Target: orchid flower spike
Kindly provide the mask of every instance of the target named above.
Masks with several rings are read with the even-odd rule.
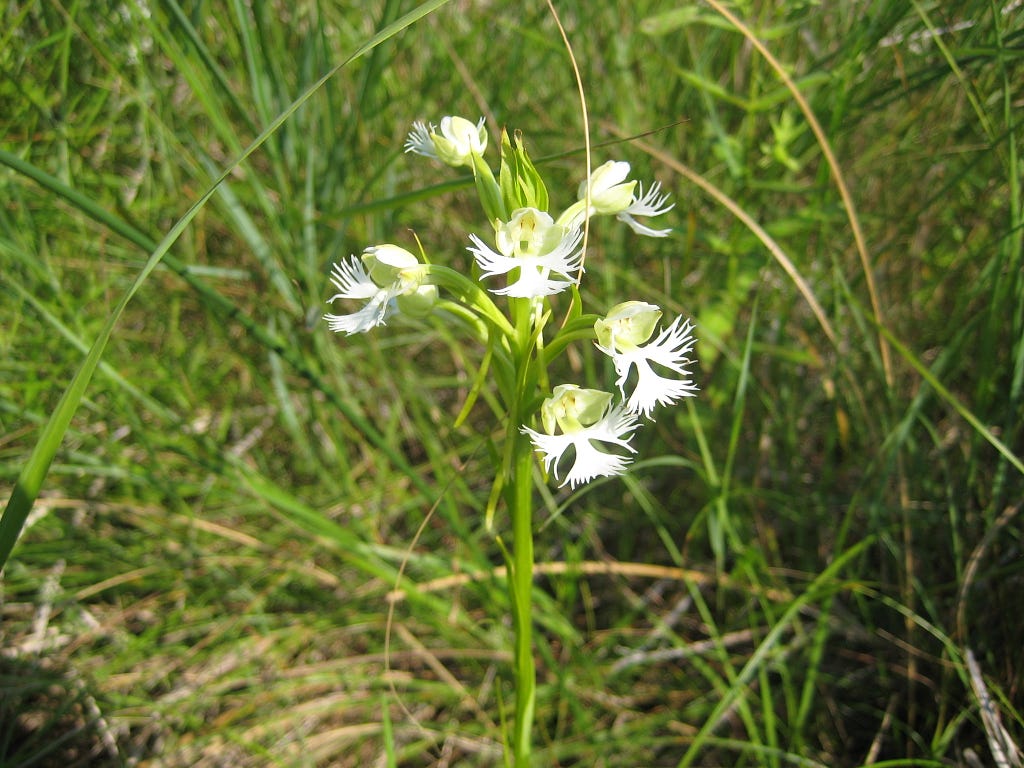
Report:
[[[681,317],[677,318],[652,341],[648,343],[662,315],[660,308],[655,305],[638,301],[630,301],[614,306],[604,318],[595,321],[596,347],[611,357],[618,377],[616,384],[626,399],[625,387],[632,368],[636,368],[637,376],[635,386],[625,405],[630,412],[650,418],[655,406],[672,404],[683,396],[695,396],[697,389],[686,366],[693,362],[686,357],[696,342],[690,320],[680,325]],[[651,363],[678,374],[682,379],[664,377],[655,370]]]
[[[572,465],[559,486],[570,485],[572,489],[597,477],[614,476],[623,473],[631,460],[629,456],[602,450],[602,446],[616,446],[634,454],[636,450],[628,443],[639,424],[635,414],[628,412],[621,404],[612,405],[612,394],[598,390],[582,389],[575,385],[567,384],[555,387],[552,396],[545,400],[541,408],[541,417],[546,435],[524,426],[521,433],[528,435],[536,450],[541,453],[546,469],[558,478],[558,465],[569,449],[573,449]],[[562,434],[554,434],[557,428]]]
[[[518,269],[518,277],[504,288],[490,290],[494,293],[522,298],[535,298],[554,294],[579,283],[579,276],[582,271],[582,252],[579,248],[583,233],[577,229],[568,230],[554,223],[550,215],[535,208],[521,208],[513,212],[508,222],[499,222],[495,236],[497,251],[492,250],[478,236],[470,235],[473,244],[468,249],[475,257],[484,278],[510,274]],[[552,273],[561,279],[552,279]]]
[[[414,317],[423,317],[430,311],[438,295],[436,286],[424,284],[427,269],[413,254],[396,245],[386,244],[366,248],[361,259],[351,255],[348,260],[334,264],[331,279],[338,292],[327,301],[332,302],[338,299],[366,300],[364,306],[354,313],[342,315],[324,314],[331,331],[353,334],[366,332],[375,327],[384,324],[387,318],[400,311]]]
[[[675,204],[667,204],[670,195],[661,193],[661,182],[654,182],[645,194],[641,182],[627,180],[630,170],[630,163],[622,161],[608,161],[593,171],[588,180],[581,183],[578,189],[578,201],[563,213],[558,220],[562,225],[580,227],[586,215],[614,215],[639,234],[654,237],[664,237],[671,233],[671,229],[657,230],[638,222],[635,217],[652,217],[667,213]],[[588,186],[590,207],[587,208]]]
[[[446,116],[441,119],[439,131],[437,126],[420,121],[414,123],[405,143],[405,151],[436,159],[450,166],[473,165],[473,154],[482,155],[487,145],[487,135],[482,116],[475,125],[464,118],[456,116]]]

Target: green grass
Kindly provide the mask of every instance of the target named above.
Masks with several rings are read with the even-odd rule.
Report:
[[[27,3],[8,7],[0,34],[0,478],[6,500],[23,471],[35,469],[39,495],[0,580],[0,765],[500,766],[503,726],[513,712],[509,612],[498,546],[484,525],[496,433],[482,403],[455,429],[481,355],[438,318],[342,339],[321,323],[331,263],[374,243],[423,244],[433,261],[467,268],[467,233],[481,230],[469,180],[400,152],[410,122],[452,113],[522,129],[558,207],[570,203],[585,169],[583,126],[570,59],[545,5],[383,2],[356,13],[349,4],[174,3],[144,5]],[[1024,212],[1019,151],[1024,15],[1011,3],[765,3],[728,6],[783,66],[820,124],[854,205],[845,205],[820,141],[773,65],[712,5],[557,3],[585,85],[596,162],[622,158],[674,194],[673,237],[654,242],[595,220],[583,298],[593,310],[641,297],[698,322],[701,396],[638,435],[642,458],[627,477],[570,492],[537,489],[538,765],[567,766],[994,765],[997,749],[1015,757],[978,703],[987,695],[1011,743],[1024,743],[1021,502],[1024,484]],[[607,382],[601,358],[580,347],[575,379]],[[43,434],[62,401],[72,382],[66,430]],[[855,243],[853,220],[862,227],[877,306]],[[725,198],[764,230],[777,252],[721,201]],[[95,373],[76,380],[91,347]],[[983,674],[971,681],[968,650]]]

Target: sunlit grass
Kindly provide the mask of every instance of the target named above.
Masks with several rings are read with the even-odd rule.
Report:
[[[730,7],[792,76],[832,146],[863,230],[880,310],[875,311],[844,201],[807,119],[767,59],[713,7],[648,2],[557,5],[582,72],[597,162],[620,157],[673,192],[672,238],[638,241],[597,222],[585,300],[602,309],[636,294],[698,320],[701,397],[642,433],[642,456],[630,476],[573,494],[538,488],[539,765],[737,765],[994,764],[999,729],[981,716],[965,657],[972,650],[1010,741],[1023,742],[1020,522],[1024,313],[1020,140],[1021,8],[979,2],[954,10],[913,3],[785,3]],[[398,323],[372,335],[340,340],[321,323],[329,264],[376,242],[425,243],[432,259],[468,269],[465,234],[475,220],[467,180],[440,185],[400,151],[411,121],[457,113],[525,130],[532,154],[569,197],[584,174],[582,122],[569,58],[545,6],[450,3],[377,46],[318,87],[212,194],[123,312],[76,411],[0,584],[0,763],[88,765],[500,765],[502,721],[511,711],[508,609],[493,535],[483,528],[494,428],[483,407],[454,429],[477,364],[443,323]],[[416,6],[388,1],[356,14],[349,6],[168,3],[97,8],[33,3],[10,9],[0,34],[0,148],[11,160],[1,172],[0,483],[11,489],[74,374],[158,243],[228,167],[315,81]],[[775,242],[806,289],[752,229],[706,190],[717,189]],[[573,362],[577,379],[604,380],[601,358],[584,349]]]

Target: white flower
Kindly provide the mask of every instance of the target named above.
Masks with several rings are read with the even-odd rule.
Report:
[[[692,334],[693,327],[689,320],[681,325],[679,316],[652,341],[645,344],[653,333],[662,311],[655,305],[634,301],[618,305],[611,310],[605,318],[595,323],[598,349],[611,357],[618,376],[616,383],[625,399],[625,387],[632,368],[636,368],[636,384],[626,403],[628,411],[650,418],[656,405],[670,405],[682,397],[695,395],[697,388],[685,366],[693,362],[686,357],[696,342]],[[683,378],[679,379],[660,376],[651,363],[674,372]]]
[[[578,248],[583,234],[577,229],[566,230],[555,224],[548,214],[533,208],[523,208],[514,211],[509,222],[501,222],[496,230],[495,240],[498,251],[491,250],[478,236],[470,235],[473,246],[469,247],[482,271],[482,277],[491,277],[519,271],[517,279],[501,289],[492,289],[492,293],[522,298],[533,298],[555,294],[579,282],[579,274],[582,270],[582,252]],[[552,273],[563,279],[552,279]]]
[[[631,461],[631,457],[601,450],[600,444],[611,444],[635,454],[635,449],[629,444],[632,434],[639,426],[636,415],[627,411],[621,404],[612,406],[610,394],[597,390],[581,389],[574,385],[559,385],[542,406],[542,419],[547,435],[523,426],[521,432],[528,435],[536,449],[542,454],[546,469],[558,478],[558,464],[571,447],[574,454],[571,467],[559,487],[569,484],[572,489],[595,478],[621,474]],[[563,433],[554,436],[556,427]]]
[[[425,274],[424,267],[413,254],[395,245],[386,244],[365,249],[361,260],[351,255],[349,260],[334,264],[331,279],[338,292],[327,301],[332,302],[338,299],[368,300],[359,311],[346,315],[324,314],[331,331],[352,334],[365,332],[382,324],[399,309],[415,316],[421,316],[430,310],[437,296],[436,286],[422,284]]]
[[[664,237],[671,233],[671,229],[657,230],[640,223],[634,217],[650,217],[664,214],[673,208],[674,204],[666,205],[670,195],[661,193],[661,182],[654,182],[645,195],[641,182],[626,180],[630,171],[630,163],[622,161],[608,161],[593,171],[588,180],[581,183],[578,190],[578,201],[559,216],[558,223],[570,227],[579,227],[588,215],[613,215],[628,225],[639,234],[655,237]],[[587,208],[588,186],[590,207]]]
[[[459,116],[447,116],[442,118],[440,125],[440,134],[437,126],[420,121],[414,123],[405,143],[405,151],[433,158],[451,166],[472,165],[472,154],[482,155],[487,145],[487,136],[484,126],[484,117],[475,124]]]

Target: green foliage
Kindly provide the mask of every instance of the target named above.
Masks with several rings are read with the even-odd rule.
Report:
[[[164,1],[153,4],[13,4],[0,31],[0,477],[6,501],[25,472],[34,473],[11,504],[26,521],[0,581],[0,763],[223,765],[500,765],[502,721],[511,707],[508,607],[496,544],[483,523],[495,455],[483,360],[449,324],[402,322],[340,345],[321,322],[330,263],[375,243],[436,244],[432,259],[468,274],[469,175],[436,186],[400,149],[413,120],[460,114],[530,136],[530,158],[549,182],[552,207],[587,174],[579,99],[563,41],[545,5],[381,2],[368,5]],[[537,488],[538,761],[546,765],[900,765],[995,764],[1000,727],[1024,743],[1020,454],[1024,451],[1024,213],[1020,187],[1021,14],[1011,3],[786,2],[728,5],[783,65],[823,127],[857,209],[845,207],[819,141],[779,75],[712,2],[686,9],[660,0],[603,4],[556,3],[581,72],[592,127],[593,165],[622,158],[673,193],[672,238],[639,240],[595,220],[582,299],[594,309],[640,297],[698,321],[701,397],[639,434],[641,456],[628,476],[575,491]],[[765,240],[683,173],[693,172],[750,216],[779,246],[824,311],[834,342]],[[564,360],[583,386],[605,385],[604,358],[583,347]],[[880,300],[874,307],[852,234],[851,212],[862,227]],[[530,162],[517,142],[508,141],[508,163]],[[965,664],[968,649],[979,662],[982,690]],[[980,714],[985,695],[1001,726]]]

